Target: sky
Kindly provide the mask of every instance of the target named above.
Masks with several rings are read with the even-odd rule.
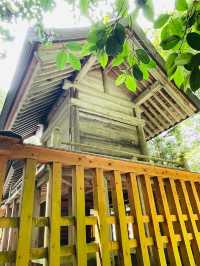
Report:
[[[16,24],[9,27],[15,39],[11,42],[3,43],[0,42],[0,50],[4,49],[6,51],[7,55],[5,59],[0,60],[0,90],[7,91],[10,87],[20,56],[27,31],[30,26],[27,22],[19,22]],[[64,0],[57,0],[57,5],[55,9],[51,14],[47,14],[44,19],[45,25],[49,28],[53,27],[54,28],[67,28],[88,26],[89,22],[86,18],[82,18],[78,21],[73,15],[69,7]],[[160,15],[159,14],[173,9],[174,4],[174,0],[159,0],[159,5],[157,0],[153,0],[155,8],[156,16]],[[137,19],[140,21],[140,25],[144,29],[150,27],[149,23],[141,16]]]

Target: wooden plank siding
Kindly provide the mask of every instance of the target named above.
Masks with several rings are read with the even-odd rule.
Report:
[[[200,218],[199,214],[200,206],[200,196],[199,192],[200,182],[200,175],[196,173],[132,162],[105,158],[98,156],[87,155],[75,152],[69,152],[21,144],[6,145],[0,149],[1,166],[5,169],[6,161],[2,155],[9,159],[25,159],[25,170],[20,217],[0,217],[0,228],[19,228],[19,237],[16,250],[0,250],[0,263],[13,263],[20,266],[28,266],[31,262],[38,263],[43,259],[48,259],[48,265],[95,265],[97,260],[99,265],[110,265],[119,258],[119,265],[134,265],[138,266],[159,265],[170,265],[174,266],[189,265],[199,265],[199,228]],[[41,163],[49,169],[49,203],[47,207],[46,216],[33,217],[35,183]],[[34,227],[46,227],[49,231],[47,245],[32,248],[31,243],[32,233]],[[70,242],[61,243],[60,235],[62,227],[67,228],[73,228]],[[72,213],[68,215],[62,213],[63,202],[71,195],[72,199]],[[64,179],[66,175],[71,177],[72,194],[66,194],[63,190]],[[88,228],[97,228],[92,238],[88,238]],[[108,197],[106,196],[105,179],[108,185]],[[66,166],[69,170],[66,174],[63,170]],[[91,203],[94,196],[94,204]]]
[[[122,157],[122,152],[141,154],[139,139],[139,131],[137,130],[138,126],[143,127],[145,122],[139,116],[137,118],[134,110],[135,106],[131,99],[131,95],[125,89],[116,87],[114,81],[114,77],[109,77],[103,74],[101,70],[97,69],[88,72],[83,78],[72,83],[66,81],[63,88],[66,89],[67,97],[56,110],[52,110],[48,118],[49,124],[44,133],[43,139],[43,143],[57,148],[61,148],[109,155],[115,157]],[[72,146],[64,143],[80,143],[84,145],[90,145],[90,147]],[[127,158],[131,158],[131,155],[123,155]],[[109,151],[104,149],[109,147],[110,151]],[[117,152],[119,149],[121,153]]]

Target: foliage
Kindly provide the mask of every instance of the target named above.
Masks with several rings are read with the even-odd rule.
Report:
[[[183,122],[167,132],[166,132],[150,141],[149,142],[149,148],[152,155],[166,159],[171,160],[176,160],[182,156],[184,156],[191,170],[199,172],[200,170],[199,160],[200,158],[200,137],[199,139],[200,131],[199,123],[200,119],[200,114],[196,114],[196,115],[184,121]]]
[[[53,9],[55,5],[55,1],[53,0],[14,0],[16,1],[8,0],[1,0],[0,3],[0,39],[7,40],[12,40],[12,36],[10,32],[6,27],[6,23],[14,23],[18,20],[22,20],[31,21],[34,23],[41,38],[41,40],[45,40],[47,36],[43,30],[42,24],[43,16],[45,12]]]
[[[169,78],[174,80],[178,87],[183,86],[186,88],[189,87],[194,91],[198,90],[200,87],[200,59],[199,55],[200,47],[200,1],[192,1],[189,5],[186,0],[176,0],[175,3],[176,10],[170,14],[162,14],[155,20],[154,25],[156,29],[160,28],[160,40],[161,38],[160,46],[165,50],[170,51],[166,63],[166,67]]]
[[[166,66],[166,70],[170,79],[174,79],[177,86],[186,88],[190,87],[194,92],[200,88],[200,1],[194,0],[175,0],[175,8],[173,12],[161,14],[158,18],[154,19],[154,9],[151,0],[134,0],[134,4],[127,0],[114,0],[113,12],[110,17],[106,16],[100,21],[93,23],[85,44],[81,46],[74,42],[66,44],[58,54],[56,60],[57,65],[60,69],[64,68],[66,63],[71,65],[75,70],[81,69],[81,61],[85,56],[94,55],[98,58],[100,64],[103,68],[110,67],[118,67],[120,72],[115,85],[120,85],[124,84],[130,91],[135,92],[136,86],[138,80],[148,79],[150,68],[157,66],[150,59],[149,55],[142,49],[137,49],[133,43],[130,29],[135,21],[140,11],[142,11],[144,16],[154,25],[155,30],[160,31],[160,47],[164,55],[168,55]],[[48,36],[42,28],[42,20],[45,12],[53,9],[55,5],[56,0],[18,0],[14,1],[8,0],[2,0],[0,4],[0,22],[13,22],[18,19],[23,19],[35,22],[38,32],[42,41],[47,40]],[[68,3],[78,8],[83,15],[91,17],[91,11],[97,10],[100,0],[71,0],[67,0]],[[0,38],[11,39],[9,31],[0,24]],[[130,6],[134,6],[134,10],[130,13]]]
[[[125,27],[123,22],[126,17],[129,28],[133,24],[140,9],[143,11],[144,16],[151,21],[154,21],[154,29],[160,32],[160,47],[163,51],[164,56],[168,55],[166,62],[166,70],[170,79],[174,79],[177,86],[187,89],[189,86],[194,92],[200,88],[200,12],[200,1],[191,1],[188,4],[187,0],[175,0],[175,10],[171,13],[161,14],[158,18],[154,20],[153,9],[151,1],[147,0],[135,0],[135,10],[129,15],[129,6],[126,0],[116,0],[116,11],[111,21],[107,20],[103,22],[98,22],[92,27],[85,46],[89,47],[88,54],[92,54],[97,55],[99,62],[103,68],[108,66],[116,67],[120,70],[119,77],[116,81],[116,85],[120,85],[125,84],[127,88],[134,93],[136,89],[135,85],[138,80],[148,79],[150,68],[155,67],[155,63],[152,64],[148,55],[143,49],[136,49],[132,41],[132,37],[129,30]]]

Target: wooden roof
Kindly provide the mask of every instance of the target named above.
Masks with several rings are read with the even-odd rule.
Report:
[[[62,46],[63,42],[74,40],[80,41],[85,39],[88,29],[79,29],[75,30],[56,30],[54,40],[53,46],[45,49],[37,40],[32,32],[28,35],[22,54],[20,62],[10,90],[7,97],[0,119],[0,128],[5,130],[10,129],[24,137],[32,135],[36,130],[38,124],[45,120],[50,111],[57,102],[59,98],[65,97],[65,92],[62,88],[65,79],[69,79],[73,81],[83,72],[99,67],[96,61],[86,58],[82,61],[82,70],[78,73],[72,69],[68,64],[64,70],[59,70],[55,64],[55,55]],[[133,102],[142,107],[142,118],[146,121],[145,130],[147,139],[149,139],[189,117],[199,110],[200,105],[198,99],[193,95],[186,95],[176,87],[167,77],[164,71],[162,58],[158,54],[139,28],[135,25],[131,31],[133,40],[138,47],[142,46],[157,63],[158,65],[157,69],[152,70],[148,81],[143,81],[138,83],[138,89],[136,94],[133,94]],[[116,76],[119,70],[116,68],[106,70],[109,75]],[[90,63],[88,68],[88,59]]]

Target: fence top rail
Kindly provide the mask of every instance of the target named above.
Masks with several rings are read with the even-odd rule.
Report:
[[[106,157],[99,155],[94,155],[85,153],[77,152],[73,152],[69,151],[26,144],[11,144],[7,141],[4,142],[4,137],[0,137],[0,159],[5,158],[8,160],[21,160],[29,158],[30,159],[36,159],[38,162],[43,163],[59,162],[66,166],[81,165],[85,168],[101,168],[105,170],[105,171],[118,170],[124,173],[133,172],[137,174],[144,174],[152,176],[159,176],[168,178],[169,177],[177,179],[191,180],[196,181],[200,181],[200,174],[181,169],[177,169],[166,166],[160,166],[153,164],[145,162],[137,162],[128,160],[116,159]]]

